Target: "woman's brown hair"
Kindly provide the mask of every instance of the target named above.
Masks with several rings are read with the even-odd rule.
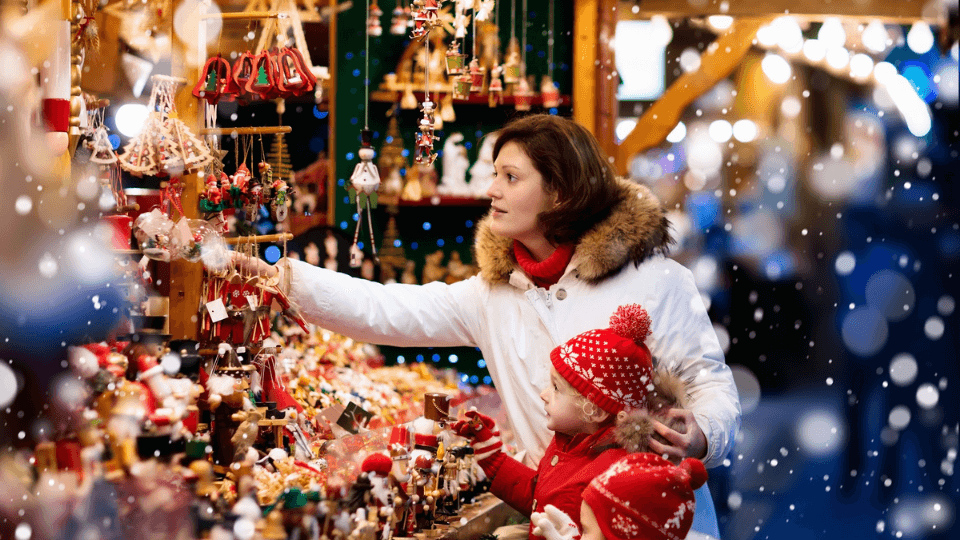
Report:
[[[559,205],[539,215],[538,222],[547,239],[558,244],[576,241],[596,224],[608,216],[613,205],[621,199],[621,193],[616,181],[616,173],[601,149],[597,140],[589,131],[569,119],[538,113],[513,120],[498,132],[493,151],[494,161],[505,144],[513,142],[519,145],[543,178],[545,191],[558,194]]]

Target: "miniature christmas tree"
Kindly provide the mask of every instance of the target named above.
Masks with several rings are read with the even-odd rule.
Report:
[[[405,266],[406,260],[402,246],[399,240],[399,234],[395,217],[398,211],[396,205],[390,205],[387,210],[390,216],[383,238],[379,254],[381,263],[381,272],[382,280],[386,282],[391,279],[396,280],[398,271]]]

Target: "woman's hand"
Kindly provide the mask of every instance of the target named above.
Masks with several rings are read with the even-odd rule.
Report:
[[[694,418],[692,411],[673,408],[666,413],[666,419],[675,420],[680,420],[685,426],[684,432],[680,432],[653,418],[653,425],[656,432],[671,444],[665,444],[652,437],[649,442],[649,450],[664,457],[677,465],[685,458],[690,457],[702,459],[706,456],[707,448],[707,442],[706,437]]]
[[[275,277],[279,271],[275,266],[271,265],[259,258],[233,251],[231,254],[231,261],[233,266],[241,273],[247,275],[257,275],[269,278]]]

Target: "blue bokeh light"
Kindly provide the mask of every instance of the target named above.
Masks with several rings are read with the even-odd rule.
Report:
[[[281,255],[281,250],[276,246],[268,246],[264,252],[264,257],[266,261],[272,264],[278,261]]]

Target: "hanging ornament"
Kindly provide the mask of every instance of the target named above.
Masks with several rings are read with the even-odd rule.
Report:
[[[469,67],[469,72],[471,79],[471,83],[470,92],[481,92],[483,88],[485,76],[485,69],[479,65],[479,60],[475,57],[471,61]]]
[[[217,56],[209,58],[206,62],[199,78],[192,92],[195,97],[206,100],[209,104],[215,104],[222,98],[232,101],[238,92],[232,74],[232,65],[219,54]]]
[[[521,77],[518,82],[514,91],[515,103],[515,109],[518,111],[530,111],[532,104],[533,93],[526,78]]]
[[[544,108],[549,109],[560,106],[560,94],[558,89],[552,78],[552,74],[554,66],[553,60],[554,38],[554,6],[551,1],[548,8],[548,37],[547,44],[548,48],[547,63],[547,74],[543,76],[541,84],[541,94]]]
[[[369,35],[378,37],[382,35],[382,28],[380,18],[384,13],[374,1],[371,5],[367,22],[367,30]]]
[[[471,75],[467,74],[463,74],[454,78],[452,93],[453,99],[462,100],[468,100],[470,96],[470,92],[473,79]]]
[[[549,109],[558,107],[560,104],[560,93],[550,75],[545,75],[542,77],[541,88],[541,94],[543,102],[543,107]]]
[[[392,14],[390,33],[394,35],[402,35],[406,34],[410,21],[409,19],[410,15],[409,7],[405,7],[401,5],[402,0],[397,0],[397,4]]]
[[[351,256],[350,265],[355,268],[360,266],[362,258],[358,256],[360,252],[358,241],[360,227],[363,221],[363,209],[366,208],[370,231],[371,247],[376,258],[376,249],[374,240],[371,208],[375,208],[377,204],[377,190],[380,185],[380,178],[378,168],[372,161],[375,153],[371,146],[372,140],[372,132],[365,128],[361,133],[361,147],[358,152],[359,160],[350,178],[351,185],[350,198],[356,201],[358,222],[354,237],[353,245],[350,252]]]
[[[519,42],[515,36],[509,41],[505,62],[503,66],[503,82],[506,84],[516,84],[521,79],[521,59]]]
[[[95,128],[93,136],[90,161],[99,164],[108,165],[117,163],[118,159],[114,151],[112,143],[110,141],[106,126],[102,124]]]
[[[412,39],[421,39],[427,35],[430,30],[429,17],[424,5],[424,0],[414,0],[413,5],[413,22],[414,24],[411,36]]]
[[[458,40],[452,41],[448,47],[445,58],[446,62],[446,73],[451,76],[455,75],[459,75],[463,73],[465,66],[465,54],[461,53]]]
[[[416,152],[415,163],[422,165],[432,165],[436,158],[436,154],[433,151],[435,139],[434,105],[432,101],[425,101],[422,105],[423,116],[420,121],[418,131],[416,135]]]
[[[503,70],[502,66],[496,65],[491,69],[491,78],[488,90],[488,106],[493,107],[502,103],[503,85],[501,78],[501,74]]]

